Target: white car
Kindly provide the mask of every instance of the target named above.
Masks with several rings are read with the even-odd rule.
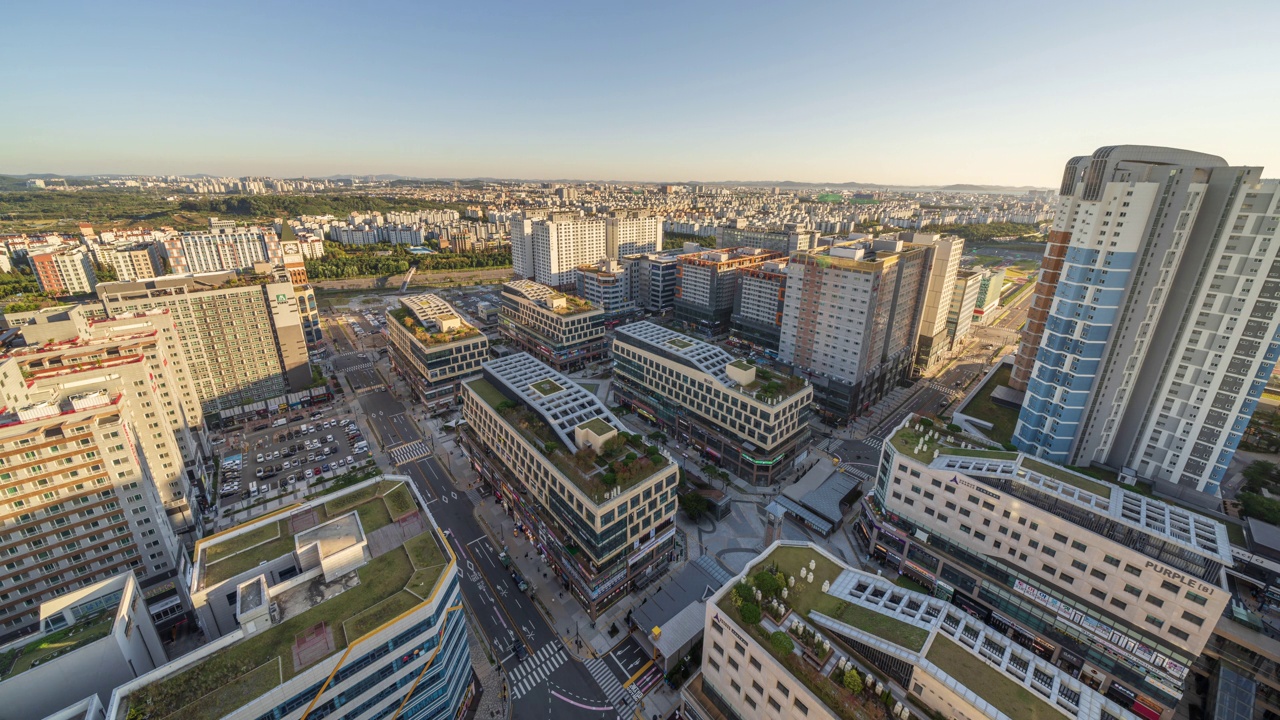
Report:
[[[256,455],[256,462],[258,463],[262,463],[266,460],[264,454],[260,453]]]
[[[334,437],[332,434],[328,434],[326,438],[325,442],[329,443],[333,443],[334,441]]]

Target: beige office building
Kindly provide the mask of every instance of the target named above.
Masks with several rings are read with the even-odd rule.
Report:
[[[131,283],[120,282],[99,284],[98,294],[108,314],[115,316],[155,309],[168,309],[175,317],[180,343],[188,361],[191,378],[206,414],[306,389],[312,382],[306,339],[295,285],[286,278],[252,277],[246,279],[231,271],[169,277]]]
[[[921,313],[916,362],[917,371],[926,371],[943,358],[952,346],[947,326],[960,261],[964,248],[964,240],[958,237],[921,233],[900,233],[898,237],[904,241],[932,248],[926,294]]]
[[[500,332],[514,343],[560,371],[576,368],[603,358],[606,351],[604,311],[585,300],[558,292],[547,286],[528,280],[516,280],[504,284],[502,288],[500,314]]]

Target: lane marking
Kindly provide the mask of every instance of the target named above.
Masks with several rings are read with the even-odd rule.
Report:
[[[652,660],[650,660],[627,681],[623,685],[623,687],[629,687],[654,664]]]
[[[483,540],[487,540],[489,538],[486,536],[480,536],[473,540],[468,542],[467,545],[472,545]]]
[[[599,711],[603,712],[616,710],[615,706],[594,706],[581,703],[564,696],[556,690],[552,690],[550,694],[561,700],[577,707],[591,711]]]

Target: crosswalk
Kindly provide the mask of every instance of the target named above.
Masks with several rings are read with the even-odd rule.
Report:
[[[631,718],[638,703],[643,697],[636,683],[624,687],[606,664],[606,659],[603,657],[590,660],[585,663],[588,670],[605,694],[609,703],[617,709],[619,718]]]
[[[475,507],[480,507],[482,499],[478,491],[474,488],[469,488],[465,493]]]
[[[415,440],[415,441],[391,448],[389,452],[394,464],[401,465],[431,455],[431,448],[424,440]]]
[[[855,467],[853,463],[845,462],[840,464],[839,469],[846,474],[865,480],[870,480],[872,476],[865,471],[857,467]]]
[[[341,372],[347,372],[371,369],[374,367],[374,363],[370,362],[365,362],[360,364],[344,367]]]
[[[877,449],[881,449],[883,446],[883,439],[876,437],[869,437],[862,441],[868,445]]]
[[[517,667],[508,674],[508,684],[511,689],[511,697],[515,701],[541,683],[568,659],[563,646],[558,642],[554,641],[548,643],[535,653],[521,662]]]

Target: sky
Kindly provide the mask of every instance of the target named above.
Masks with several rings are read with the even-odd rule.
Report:
[[[422,177],[682,181],[783,180],[914,185],[964,183],[1057,187],[1065,160],[1109,144],[1166,145],[1219,154],[1234,164],[1268,166],[1267,177],[1280,176],[1280,81],[1274,30],[1280,23],[1280,2],[822,2],[422,2],[118,2],[17,2],[5,7],[0,69],[0,173],[265,175],[283,177],[386,173]]]

